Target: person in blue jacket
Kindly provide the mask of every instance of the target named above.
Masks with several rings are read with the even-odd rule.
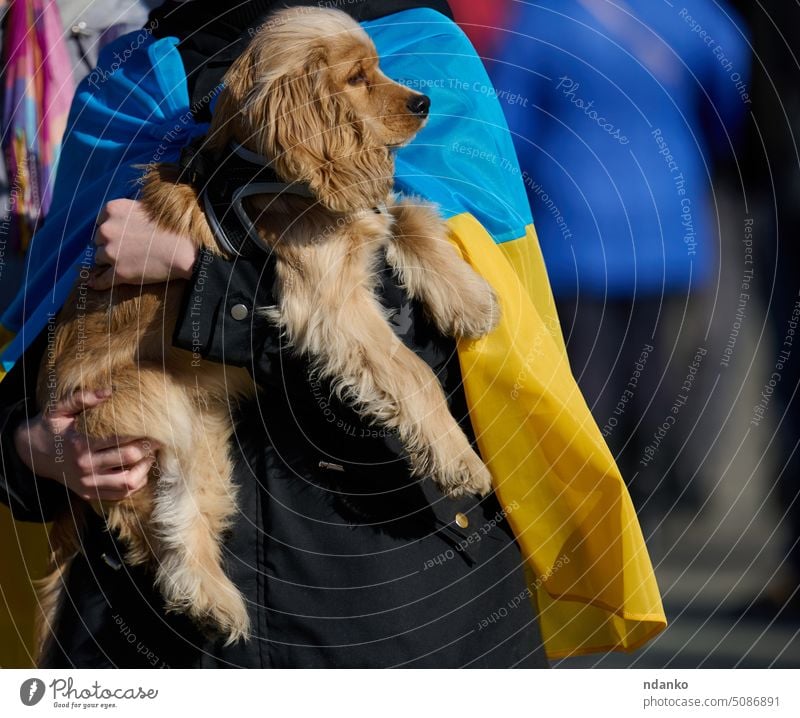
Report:
[[[675,338],[663,334],[664,319],[673,305],[684,305],[713,278],[717,246],[711,175],[714,158],[733,155],[736,132],[750,103],[748,80],[749,54],[736,17],[721,3],[699,0],[684,5],[646,0],[548,0],[534,4],[519,3],[508,42],[489,70],[512,132],[548,272],[567,340],[573,371],[630,487],[636,506],[645,506],[675,457],[665,448],[684,405],[674,403],[674,394],[689,398],[686,391],[665,390],[667,366],[702,365],[704,348],[692,357],[681,357]]]

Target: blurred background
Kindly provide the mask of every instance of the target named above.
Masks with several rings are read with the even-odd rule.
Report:
[[[796,397],[800,367],[800,268],[797,245],[800,226],[800,37],[800,5],[782,0],[755,3],[714,0],[562,0],[537,2],[451,2],[458,20],[484,58],[514,138],[574,372],[629,487],[654,562],[670,625],[662,635],[632,656],[616,654],[560,661],[557,667],[798,667],[800,663],[800,451],[800,398]]]
[[[637,653],[563,660],[556,667],[800,667],[800,397],[800,268],[797,245],[800,226],[800,6],[794,1],[652,0],[556,0],[528,3],[511,0],[450,0],[457,19],[483,57],[512,131],[575,375],[630,488],[658,576],[670,624],[665,632]],[[20,258],[39,212],[46,213],[46,180],[57,156],[57,136],[64,120],[63,107],[77,80],[89,72],[103,43],[144,24],[149,8],[161,2],[0,1],[3,99],[0,187],[0,307],[5,307],[22,279]],[[0,587],[0,633],[17,636],[12,614],[33,599],[26,587]],[[0,512],[0,540],[6,545],[42,542],[39,528],[15,529]],[[44,62],[50,62],[48,86],[27,82]]]

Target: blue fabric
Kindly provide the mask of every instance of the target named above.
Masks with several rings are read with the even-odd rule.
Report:
[[[156,40],[149,34],[138,49],[117,67],[114,53],[128,50],[133,35],[142,36],[140,31],[119,38],[105,47],[99,56],[98,67],[111,74],[100,80],[95,73],[81,81],[71,108],[54,188],[53,202],[44,226],[34,235],[26,259],[24,284],[11,306],[4,312],[1,324],[17,335],[2,354],[3,368],[8,370],[62,306],[74,285],[81,266],[92,267],[91,243],[96,217],[105,203],[116,198],[135,196],[142,170],[134,167],[156,161],[175,161],[190,138],[204,132],[208,127],[195,125],[191,119],[184,69],[173,38]]]
[[[470,211],[499,243],[521,237],[532,220],[513,144],[504,115],[482,61],[460,28],[446,17],[431,9],[414,9],[363,24],[381,56],[381,68],[391,78],[431,97],[431,114],[427,126],[410,145],[397,153],[396,184],[404,192],[418,194],[438,204],[446,217]]]
[[[712,0],[690,0],[676,4],[650,0],[624,0],[618,3],[547,0],[533,4],[520,3],[499,59],[489,67],[514,138],[552,287],[557,295],[591,294],[629,296],[636,292],[680,291],[707,281],[713,266],[717,230],[713,219],[709,161],[714,149],[733,157],[737,130],[748,107],[748,49],[737,17],[728,17]],[[602,9],[600,18],[588,6]],[[663,145],[653,133],[660,130]],[[672,154],[673,166],[664,158]]]
[[[104,204],[115,197],[134,197],[142,170],[131,166],[158,161],[175,161],[188,140],[207,131],[207,125],[195,125],[190,114],[185,74],[175,38],[154,39],[149,35],[142,47],[102,80],[92,85],[87,77],[78,89],[71,111],[62,151],[52,208],[45,225],[35,235],[28,255],[26,284],[0,322],[17,335],[0,357],[7,371],[63,304],[82,268],[92,266],[91,240],[96,217]],[[479,57],[461,30],[446,17],[430,9],[414,9],[363,24],[377,45],[384,71],[391,77],[423,91],[433,99],[429,124],[413,143],[397,152],[397,189],[435,201],[447,217],[471,211],[499,243],[520,237],[532,220],[505,120]],[[113,67],[115,51],[129,47],[133,33],[121,37],[102,51],[98,66],[108,73]],[[477,160],[470,153],[489,153],[496,161]]]

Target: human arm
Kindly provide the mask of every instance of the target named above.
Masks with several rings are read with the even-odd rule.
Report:
[[[146,284],[181,279],[190,279],[199,251],[191,239],[162,229],[151,221],[141,202],[132,199],[120,198],[106,203],[98,216],[94,241],[97,248],[95,254],[95,267],[89,280],[89,286],[97,291],[109,289],[115,284]]]
[[[90,286],[97,290],[109,289],[113,284],[157,283],[179,279],[188,279],[181,311],[176,324],[173,340],[174,345],[210,360],[248,368],[259,382],[267,381],[272,372],[272,361],[276,355],[278,342],[277,332],[256,309],[273,304],[271,265],[268,257],[228,260],[207,250],[198,250],[191,238],[161,229],[148,216],[139,201],[120,199],[106,204],[99,218],[95,236],[97,265],[90,279]]]

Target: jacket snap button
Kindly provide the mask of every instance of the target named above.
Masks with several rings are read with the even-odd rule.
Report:
[[[465,529],[469,526],[469,518],[464,514],[460,512],[455,514],[455,522],[460,528]]]
[[[323,461],[319,461],[318,468],[340,472],[344,472],[344,468],[342,465],[334,463]]]
[[[247,307],[243,304],[236,304],[231,308],[230,313],[233,319],[239,321],[245,319],[248,315],[249,311]]]
[[[104,552],[101,554],[101,558],[105,564],[115,571],[119,571],[122,567],[122,563],[114,557]]]

